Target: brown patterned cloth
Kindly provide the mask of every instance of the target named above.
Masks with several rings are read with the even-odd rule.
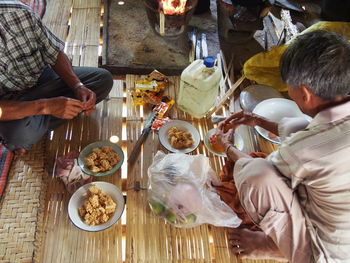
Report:
[[[230,161],[226,159],[225,164],[222,169],[220,173],[220,177],[221,179],[222,185],[218,186],[215,186],[217,192],[221,198],[238,216],[242,221],[240,228],[247,228],[254,231],[261,231],[261,229],[253,223],[245,212],[240,202],[238,192],[233,178],[233,174],[234,162]],[[254,152],[249,154],[254,158],[260,157],[261,158],[265,158],[267,155],[264,153],[258,152]]]

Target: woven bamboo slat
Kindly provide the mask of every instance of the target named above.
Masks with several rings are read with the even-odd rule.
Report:
[[[101,2],[101,0],[73,0],[73,8],[87,8],[91,9],[96,8],[100,8]]]
[[[8,178],[8,183],[2,200],[0,206],[0,262],[32,262],[36,247],[41,246],[42,240],[36,236],[41,234],[42,230],[42,215],[41,211],[43,196],[46,190],[44,166],[44,144],[42,140],[29,153],[21,157],[16,157],[12,164]]]
[[[36,262],[84,262],[93,260],[99,262],[151,262],[242,262],[230,253],[227,247],[226,231],[222,228],[205,225],[190,229],[177,229],[167,224],[161,219],[153,215],[147,204],[147,170],[156,151],[161,148],[156,134],[151,133],[142,148],[138,159],[132,167],[123,167],[117,176],[108,177],[105,179],[121,187],[121,173],[124,173],[123,169],[127,169],[127,184],[124,190],[127,194],[127,199],[125,215],[126,219],[126,225],[120,221],[112,229],[97,233],[87,233],[79,230],[70,223],[66,211],[68,197],[60,182],[52,178],[48,186],[47,203],[45,213],[44,227],[46,235],[44,237],[42,260]],[[142,127],[142,120],[147,117],[149,109],[143,110],[132,105],[130,99],[119,97],[124,95],[120,89],[124,86],[120,80],[114,86],[118,91],[114,90],[108,100],[99,105],[97,112],[92,117],[80,118],[63,126],[61,130],[56,131],[48,145],[50,150],[56,149],[50,159],[76,148],[82,147],[92,140],[103,139],[115,134],[121,137],[122,122],[131,119],[126,124],[126,139],[127,153],[131,150],[140,134]],[[174,106],[172,117],[178,115],[182,119],[188,118],[200,132],[202,140],[204,135],[213,125],[205,119],[199,120],[193,120]],[[223,167],[223,158],[218,158],[209,153],[201,141],[200,147],[192,154],[203,154],[208,156],[214,170],[218,171]],[[178,88],[178,77],[170,77],[174,86],[167,92],[176,96],[176,88]],[[127,88],[131,87],[134,81],[143,77],[127,75]],[[121,118],[124,99],[129,111],[125,119]],[[135,189],[136,182],[140,183],[141,190]],[[243,261],[247,262],[269,262],[267,261]],[[121,246],[125,239],[125,247]],[[95,129],[91,127],[92,122]]]
[[[57,37],[64,41],[66,40],[68,29],[68,23],[70,16],[70,12],[72,4],[72,0],[50,0],[48,1],[47,2],[47,6],[44,18],[43,19],[44,24],[53,32],[54,32]]]
[[[71,26],[68,34],[66,47],[67,51],[66,52],[68,56],[72,59],[72,64],[75,66],[98,66],[98,51],[100,40],[100,27],[101,11],[99,6],[92,8],[87,8],[75,7],[73,4],[71,22]],[[96,2],[100,3],[101,2],[96,0],[94,1],[88,1],[92,3]]]
[[[42,262],[84,262],[88,261],[103,262],[122,262],[122,226],[120,221],[108,230],[98,233],[91,233],[82,231],[78,229],[69,221],[67,213],[67,207],[69,196],[62,185],[57,179],[52,177],[48,186],[46,207],[44,225],[45,230],[44,243],[42,249]],[[121,123],[122,107],[122,98],[113,98],[98,105],[97,110],[92,116],[79,118],[68,123],[59,130],[55,131],[51,139],[48,143],[49,149],[56,149],[52,155],[59,156],[71,150],[80,149],[90,143],[99,140],[107,140],[112,135],[118,135],[121,139],[122,127]],[[99,180],[111,182],[120,188],[122,187],[121,178],[122,169],[116,173],[106,178],[99,178]],[[48,164],[50,170],[54,168],[54,163]],[[51,163],[54,160],[54,156],[50,156]]]

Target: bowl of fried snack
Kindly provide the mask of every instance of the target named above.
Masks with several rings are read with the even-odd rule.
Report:
[[[106,141],[99,141],[90,144],[83,149],[80,153],[78,159],[78,163],[84,173],[91,176],[100,177],[109,175],[115,173],[121,166],[124,160],[124,155],[122,150],[117,144]]]
[[[105,182],[93,182],[80,187],[71,197],[68,206],[68,214],[70,219],[75,226],[83,230],[94,232],[101,231],[110,227],[116,223],[121,216],[124,210],[125,202],[121,190],[113,184]]]
[[[174,120],[167,123],[161,127],[158,134],[160,142],[165,148],[171,152],[176,152],[187,153],[191,152],[197,148],[200,142],[200,135],[197,129],[191,124],[185,121],[179,120]]]

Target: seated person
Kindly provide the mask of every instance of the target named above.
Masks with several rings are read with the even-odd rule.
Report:
[[[301,122],[297,119],[282,119],[281,123],[275,123],[252,113],[240,112],[229,117],[218,126],[217,139],[225,149],[229,159],[235,162],[233,175],[241,203],[249,217],[262,231],[253,231],[246,229],[229,229],[228,240],[232,252],[244,258],[285,259],[291,262],[348,262],[350,258],[350,172],[349,168],[350,158],[350,84],[350,45],[347,40],[334,33],[317,30],[299,36],[288,46],[281,58],[281,76],[288,86],[288,94],[298,105],[303,112],[314,119],[309,123]],[[266,158],[252,158],[248,155],[239,151],[230,143],[236,127],[242,124],[252,126],[258,125],[280,136],[282,141],[280,147]]]
[[[0,2],[0,135],[1,141],[7,148],[20,154],[31,148],[47,131],[56,127],[66,120],[74,118],[82,112],[89,114],[95,110],[95,104],[101,101],[108,95],[113,83],[112,75],[104,69],[83,67],[72,67],[68,58],[63,51],[64,43],[51,33],[38,17],[26,6],[17,1]]]

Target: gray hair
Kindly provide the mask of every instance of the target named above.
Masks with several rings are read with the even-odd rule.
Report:
[[[280,69],[282,80],[293,88],[302,85],[308,86],[314,94],[325,100],[332,100],[339,96],[346,96],[350,91],[350,44],[346,39],[335,33],[320,30],[316,30],[299,36],[287,47],[282,56],[280,62]]]

